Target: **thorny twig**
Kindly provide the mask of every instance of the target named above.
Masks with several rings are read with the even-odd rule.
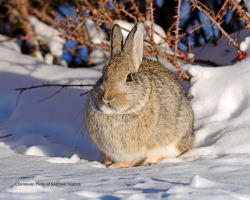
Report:
[[[225,1],[221,8],[217,14],[215,18],[216,21],[218,18],[222,18],[226,13],[225,10],[223,13],[223,11],[228,3],[229,1],[230,0],[225,0]]]
[[[154,12],[153,5],[153,1],[151,0],[149,2],[149,9],[151,26],[148,26],[145,21],[142,18],[138,17],[137,19],[135,15],[131,13],[119,4],[116,1],[115,4],[126,16],[128,16],[136,22],[140,19],[140,21],[144,27],[148,36],[150,39],[150,40],[146,42],[149,43],[152,47],[151,51],[146,52],[145,52],[148,56],[149,54],[147,53],[151,52],[151,55],[153,55],[157,57],[162,57],[162,58],[167,60],[173,64],[180,72],[180,78],[188,79],[189,77],[184,70],[182,70],[180,65],[175,62],[172,56],[162,51],[159,47],[159,45],[155,44],[154,40],[153,39],[153,34],[155,34],[157,35],[167,43],[170,47],[170,48],[174,49],[176,47],[172,43],[168,38],[164,37],[156,31],[154,30],[153,23],[153,10]],[[188,58],[183,52],[178,49],[175,51],[185,60],[191,62],[193,62],[193,59]],[[138,10],[137,9],[136,14],[138,14]],[[131,1],[133,2],[134,1],[130,0]],[[134,4],[132,4],[132,5],[136,5]]]
[[[67,87],[91,87],[95,85],[91,84],[51,84],[48,83],[44,84],[32,86],[19,88],[14,89],[17,91],[19,91],[19,94],[17,100],[16,105],[18,105],[18,103],[23,92],[27,90],[31,90],[34,89],[48,87],[46,88],[53,87],[61,87],[60,90],[57,91],[48,97],[44,99],[40,100],[41,101],[48,99],[52,97],[62,91],[62,89],[66,88]]]
[[[22,91],[34,89],[36,88],[51,87],[60,87],[64,88],[69,87],[86,87],[93,86],[93,84],[51,84],[48,83],[44,84],[32,86],[19,88],[14,89],[17,91],[24,92]]]
[[[144,21],[138,7],[135,2],[134,0],[130,0],[130,1],[132,5],[134,10],[135,10],[136,14],[138,17],[138,21],[142,23],[143,21],[144,23]]]
[[[0,139],[8,137],[13,136],[12,134],[6,134],[8,135],[0,136]]]
[[[64,88],[63,87],[61,88],[47,97],[40,100],[39,101],[39,102],[44,101],[52,97],[61,92]]]
[[[175,37],[175,42],[174,57],[174,63],[175,61],[177,65],[177,53],[179,40],[178,35],[179,37],[179,29],[180,17],[181,1],[182,0],[178,0],[177,14],[176,18],[176,22]]]
[[[131,13],[125,9],[125,6],[121,6],[118,2],[114,1],[113,2],[117,8],[121,11],[126,15],[128,16],[136,22],[138,22],[138,19]]]
[[[231,4],[233,5],[234,9],[236,9],[241,19],[247,23],[246,28],[250,28],[250,19],[246,12],[246,10],[244,10],[242,5],[241,5],[235,0],[230,0]]]
[[[153,0],[149,0],[149,4],[150,14],[150,18],[151,28],[150,26],[151,30],[150,37],[151,42],[153,42],[154,26],[154,13],[153,4]]]
[[[223,35],[228,39],[229,43],[233,44],[233,46],[235,46],[239,51],[240,49],[238,43],[236,43],[236,41],[230,37],[230,35],[222,28],[220,24],[223,22],[218,22],[207,12],[202,8],[201,3],[200,3],[196,0],[190,0],[190,1],[195,8],[196,8],[207,17],[208,17],[208,18],[212,23],[213,24],[221,31],[222,35]]]
[[[21,18],[23,24],[23,28],[25,31],[27,36],[27,40],[29,43],[31,47],[31,51],[34,56],[39,56],[40,54],[40,48],[37,42],[36,36],[32,27],[30,21],[28,10],[28,4],[27,0],[21,0],[16,2],[19,2],[17,3],[18,11],[22,13]]]

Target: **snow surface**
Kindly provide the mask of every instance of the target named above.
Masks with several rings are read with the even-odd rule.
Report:
[[[248,0],[244,0],[244,2],[247,8],[248,12],[247,13],[249,17],[250,5],[250,1]]]
[[[60,88],[44,88],[25,91],[21,96],[17,104],[18,93],[15,88],[47,83],[75,84],[84,83],[92,84],[101,74],[101,66],[87,69],[71,69],[45,64],[38,59],[20,54],[0,43],[0,137],[9,134],[14,135],[6,138],[0,138],[0,199],[96,199],[109,200],[128,199],[132,200],[155,199],[186,199],[209,200],[213,199],[238,200],[250,200],[250,61],[249,57],[231,66],[212,68],[186,65],[192,77],[190,91],[194,97],[191,101],[195,116],[196,147],[179,158],[167,159],[156,165],[123,169],[109,169],[100,164],[101,155],[97,148],[91,142],[86,131],[83,114],[84,107],[87,99],[87,95],[79,96],[91,88],[67,88],[49,99],[41,101],[55,92]]]
[[[236,63],[238,59],[238,49],[229,44],[227,39],[226,37],[222,37],[213,43],[209,43],[203,46],[192,49],[192,53],[195,54],[195,59],[201,60],[204,61],[209,61],[219,66],[227,65],[231,65]],[[240,45],[240,49],[243,51],[248,51],[247,49],[250,47],[249,43],[249,39],[247,39],[250,35],[250,29],[243,29],[235,33],[230,34],[231,38],[236,38]],[[208,65],[209,67],[209,62]]]
[[[12,39],[8,37],[0,34],[0,41],[3,41],[1,45],[2,46],[3,46],[14,51],[18,53],[21,53],[21,49],[17,43],[13,41],[9,40]]]
[[[62,66],[66,66],[66,62],[62,60],[61,59],[61,58],[63,54],[63,48],[65,44],[66,40],[64,38],[60,37],[61,33],[56,29],[51,27],[37,19],[35,16],[30,17],[30,19],[32,25],[37,38],[38,39],[45,43],[48,47],[50,51],[50,53],[46,54],[44,60],[42,55],[39,55],[40,60],[44,61],[49,64],[53,64],[53,60],[55,56],[61,62]]]

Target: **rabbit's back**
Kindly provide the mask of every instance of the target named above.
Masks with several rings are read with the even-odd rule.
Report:
[[[147,146],[149,149],[153,149],[156,146],[165,146],[168,144],[175,144],[182,153],[194,146],[193,119],[193,114],[191,106],[188,100],[187,100],[185,92],[179,81],[177,79],[174,74],[167,69],[158,62],[147,59],[143,59],[143,61],[140,67],[140,70],[147,75],[153,84],[155,88],[158,103],[159,107],[159,112],[158,121],[154,133],[148,141]]]

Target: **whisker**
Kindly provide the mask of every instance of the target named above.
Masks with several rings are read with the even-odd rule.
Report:
[[[84,116],[80,114],[84,114],[84,109],[82,109],[78,112],[80,113],[77,113],[72,123],[74,123],[74,124],[79,120],[81,116]]]
[[[76,144],[77,141],[80,134],[83,129],[84,125],[83,124],[77,134],[77,135],[75,139],[72,147],[75,148]]]

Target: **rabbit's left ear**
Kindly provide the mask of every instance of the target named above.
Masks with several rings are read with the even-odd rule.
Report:
[[[113,57],[113,56],[118,54],[122,51],[123,39],[123,38],[120,26],[117,24],[113,26],[111,33],[111,57]]]
[[[131,31],[127,37],[124,45],[123,52],[131,57],[133,64],[133,65],[137,71],[139,67],[142,62],[143,56],[143,34],[141,30],[138,25],[139,24],[136,24]]]

